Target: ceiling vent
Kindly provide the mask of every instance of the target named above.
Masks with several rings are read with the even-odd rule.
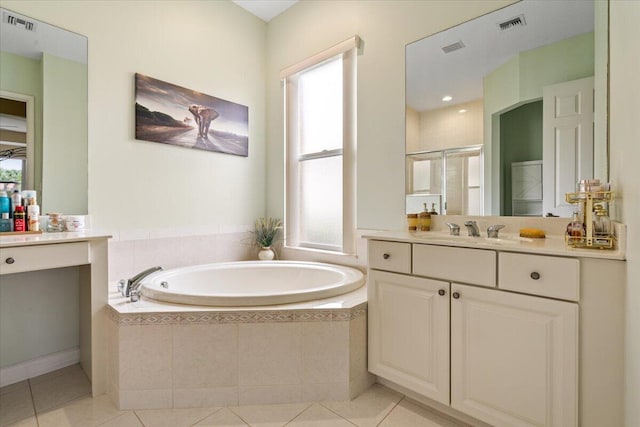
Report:
[[[464,43],[460,40],[458,41],[448,45],[441,48],[442,49],[444,53],[450,53],[457,50],[461,49],[465,47]]]
[[[17,27],[21,27],[28,31],[35,31],[36,24],[32,21],[29,21],[22,18],[5,12],[3,15],[3,22]]]
[[[523,14],[515,17],[502,22],[500,22],[497,24],[501,31],[505,31],[514,29],[520,27],[526,26],[526,22]]]

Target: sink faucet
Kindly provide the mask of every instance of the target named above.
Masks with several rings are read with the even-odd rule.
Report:
[[[457,236],[459,236],[460,230],[460,226],[454,223],[450,223],[448,222],[445,224],[449,227],[450,235]]]
[[[496,240],[499,236],[498,235],[499,230],[505,227],[505,225],[492,225],[487,228],[487,234],[488,238],[496,238]]]
[[[124,280],[121,281],[119,287],[124,297],[132,297],[132,302],[134,293],[139,298],[139,293],[138,288],[140,287],[142,280],[151,274],[159,270],[162,270],[162,267],[156,266],[145,270],[139,273],[133,277],[127,280],[125,286]]]
[[[468,231],[468,236],[478,237],[481,235],[480,234],[476,221],[466,221],[464,224]]]

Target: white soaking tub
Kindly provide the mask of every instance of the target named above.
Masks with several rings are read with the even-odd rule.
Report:
[[[160,271],[148,276],[142,283],[142,296],[160,301],[183,304],[213,306],[258,306],[283,304],[301,302],[332,297],[350,292],[362,286],[365,282],[363,273],[354,268],[322,263],[290,261],[247,261],[239,262],[206,264]]]

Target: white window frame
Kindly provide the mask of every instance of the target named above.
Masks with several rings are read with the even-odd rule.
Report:
[[[328,49],[283,70],[279,76],[284,81],[285,123],[285,246],[291,248],[301,248],[330,251],[336,253],[355,254],[356,250],[356,80],[356,64],[357,52],[360,40],[357,35]],[[300,155],[299,150],[300,145],[298,128],[297,78],[300,72],[305,71],[340,56],[342,57],[343,73],[343,148]],[[300,202],[299,198],[300,190],[299,163],[306,160],[331,157],[342,156],[342,169],[343,179],[342,221],[343,229],[341,246],[324,245],[317,243],[300,241]]]

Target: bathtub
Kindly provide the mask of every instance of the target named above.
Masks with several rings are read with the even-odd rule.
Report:
[[[206,264],[160,271],[148,276],[142,283],[142,293],[144,297],[171,303],[212,306],[262,306],[302,302],[342,295],[361,287],[365,282],[363,273],[353,268],[321,263],[292,261],[247,261],[239,262]]]

